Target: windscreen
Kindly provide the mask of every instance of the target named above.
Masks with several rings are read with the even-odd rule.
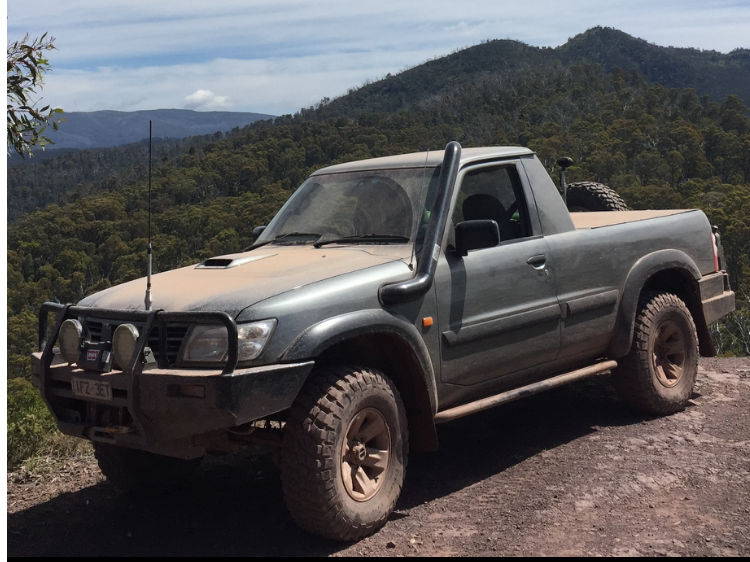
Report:
[[[375,170],[315,175],[307,179],[282,208],[256,242],[301,243],[310,243],[350,238],[362,238],[378,243],[404,243],[413,241],[420,222],[430,215],[425,212],[425,201],[431,184],[437,184],[438,172],[437,168],[407,168],[403,169]]]

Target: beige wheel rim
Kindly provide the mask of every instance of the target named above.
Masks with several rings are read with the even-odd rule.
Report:
[[[667,321],[660,326],[655,339],[653,353],[653,366],[657,378],[663,386],[670,388],[678,384],[683,375],[686,352],[686,343],[682,330],[674,321]]]
[[[370,499],[376,494],[383,484],[389,463],[391,447],[390,432],[384,417],[379,411],[373,408],[366,408],[361,411],[352,419],[347,430],[341,458],[341,469],[344,486],[348,494],[356,501],[366,501]]]

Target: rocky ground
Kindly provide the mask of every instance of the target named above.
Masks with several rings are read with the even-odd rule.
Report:
[[[356,556],[515,555],[551,555],[750,556],[750,358],[738,359],[702,359],[696,393],[687,410],[669,417],[651,418],[632,413],[620,403],[604,377],[594,378],[440,426],[440,452],[412,456],[399,506],[382,531],[354,545],[340,544],[311,537],[298,529],[285,510],[277,471],[266,457],[237,456],[205,463],[188,491],[136,501],[105,481],[92,459],[72,460],[44,478],[16,472],[8,475],[8,556],[173,556],[352,555]]]

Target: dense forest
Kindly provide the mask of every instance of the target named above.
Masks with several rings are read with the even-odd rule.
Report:
[[[58,151],[37,151],[33,158],[25,159],[7,168],[7,205],[8,219],[11,223],[23,215],[45,207],[52,202],[63,205],[89,195],[113,183],[125,185],[134,184],[147,177],[149,148],[147,141],[92,150],[62,149]],[[158,167],[170,159],[179,155],[190,146],[198,148],[223,137],[223,132],[217,134],[188,137],[181,139],[154,139],[152,146],[153,167]],[[15,160],[22,159],[16,155]]]
[[[217,135],[155,146],[152,206],[156,271],[162,271],[249,246],[253,227],[266,223],[310,172],[332,163],[444,147],[449,140],[458,140],[463,146],[520,145],[534,149],[552,175],[556,158],[565,155],[575,159],[567,180],[596,180],[614,187],[632,208],[702,208],[721,231],[732,285],[738,293],[738,312],[712,328],[720,354],[750,355],[750,123],[746,104],[733,94],[718,102],[691,89],[672,89],[649,83],[638,71],[609,70],[595,63],[579,65],[528,65],[522,73],[494,74],[456,85],[418,103],[383,111],[361,112],[356,116],[330,115],[331,103]],[[74,153],[22,169],[48,175],[51,187],[56,177],[64,188],[48,192],[54,203],[33,212],[23,212],[41,201],[34,192],[8,194],[18,218],[8,226],[8,378],[28,378],[29,354],[36,344],[37,314],[42,301],[73,302],[97,290],[145,275],[147,219],[147,165],[142,145],[109,149],[112,155],[130,160],[109,177],[92,173],[82,183],[64,181],[69,166],[107,166],[101,151]],[[28,397],[28,388],[19,383],[14,393]],[[25,208],[17,201],[34,200]]]

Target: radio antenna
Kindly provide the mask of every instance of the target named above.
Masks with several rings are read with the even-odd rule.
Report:
[[[150,119],[149,124],[149,159],[148,182],[148,234],[147,257],[147,285],[145,297],[145,310],[150,312],[152,304],[151,280],[152,270],[152,254],[151,231],[151,180],[152,158],[152,122]]]

